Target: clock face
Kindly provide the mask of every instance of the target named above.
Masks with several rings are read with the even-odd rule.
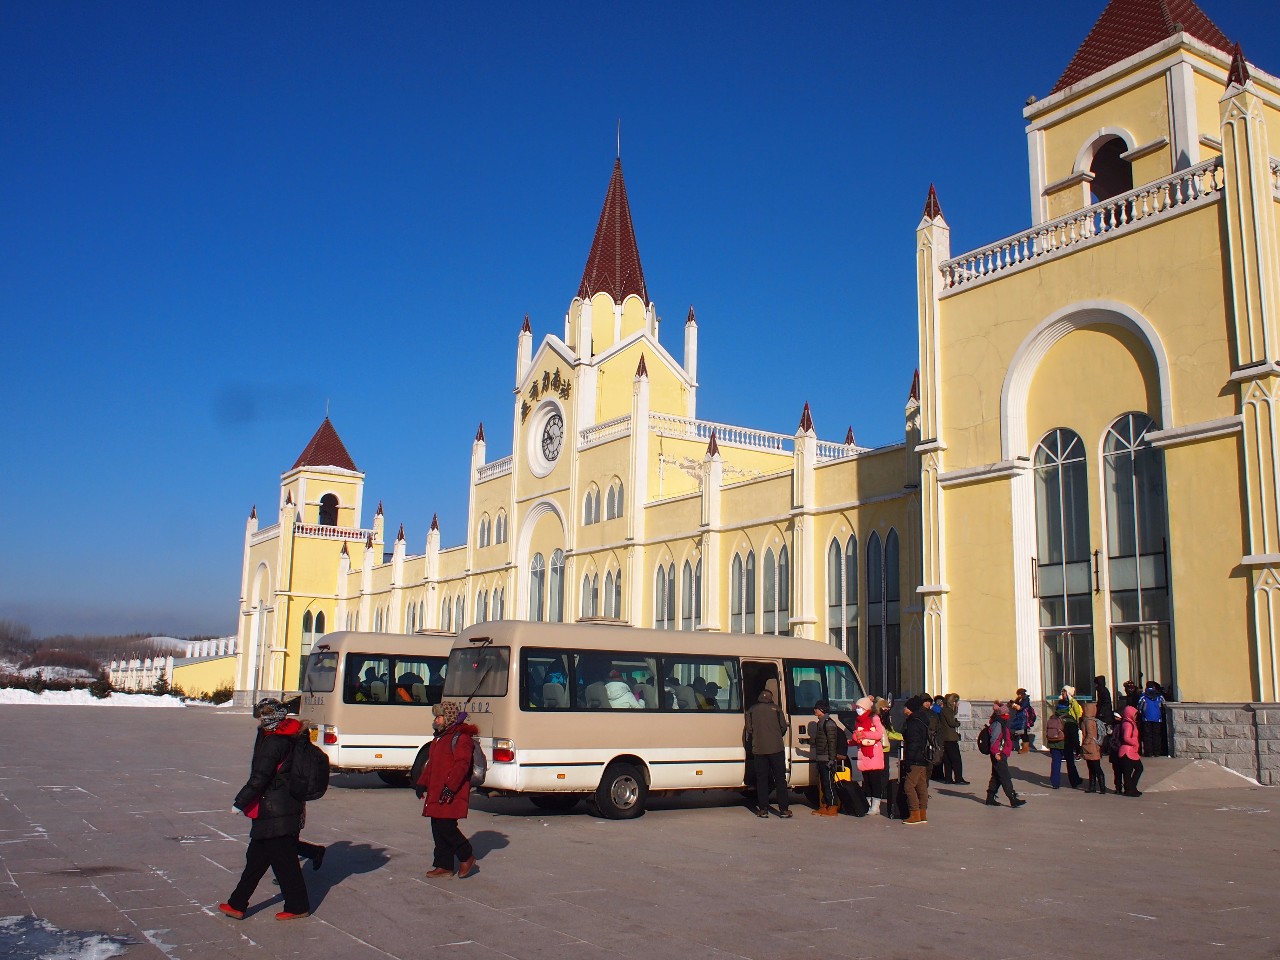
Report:
[[[543,428],[541,440],[542,455],[550,462],[556,461],[562,446],[564,431],[564,422],[562,417],[558,412],[552,414],[547,420]]]

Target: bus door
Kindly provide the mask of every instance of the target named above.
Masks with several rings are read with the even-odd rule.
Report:
[[[741,666],[743,698],[742,702],[744,712],[758,701],[762,692],[767,688],[773,695],[774,702],[786,713],[787,708],[781,688],[781,665],[779,661],[742,659]],[[753,758],[749,753],[746,758],[746,767],[744,771],[744,782],[749,785],[754,785]],[[787,740],[786,761],[788,765],[787,771],[790,778],[790,757],[793,746],[793,738],[789,731]]]

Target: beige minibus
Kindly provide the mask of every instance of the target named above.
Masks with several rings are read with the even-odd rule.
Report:
[[[743,788],[746,756],[743,740],[744,712],[768,686],[789,716],[787,759],[791,786],[802,789],[810,784],[809,732],[815,702],[827,698],[834,712],[848,717],[864,690],[846,654],[826,643],[794,637],[652,630],[594,623],[565,624],[502,621],[477,624],[458,635],[450,655],[443,699],[447,716],[464,709],[478,730],[489,764],[483,790],[496,796],[525,796],[544,809],[566,809],[587,798],[604,818],[625,819],[642,815],[650,792]]]
[[[432,705],[440,702],[453,633],[425,631],[412,634],[337,632],[326,635],[311,649],[304,674],[299,717],[311,723],[311,739],[328,754],[332,772],[376,772],[387,784],[406,784],[409,770],[419,749],[432,738]]]

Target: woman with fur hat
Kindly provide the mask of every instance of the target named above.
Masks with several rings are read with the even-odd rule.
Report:
[[[888,736],[884,726],[874,709],[874,703],[871,697],[863,697],[855,703],[855,720],[849,741],[857,750],[857,768],[862,773],[865,791],[870,805],[869,814],[874,815],[879,814],[887,778],[885,752]]]
[[[465,722],[466,712],[459,712],[453,721],[449,723],[442,703],[432,707],[434,736],[429,745],[427,760],[415,786],[419,798],[425,797],[423,816],[430,818],[434,845],[433,869],[425,873],[428,878],[453,876],[455,857],[459,862],[457,874],[460,878],[468,877],[477,860],[470,842],[460,831],[458,821],[468,815],[474,737],[478,734],[478,728]]]
[[[234,798],[233,807],[253,821],[244,869],[238,884],[226,902],[219,904],[219,911],[235,919],[244,919],[252,895],[268,867],[272,870],[284,897],[283,910],[274,914],[277,920],[284,921],[309,917],[310,908],[308,893],[298,861],[298,840],[305,818],[305,803],[294,798],[289,790],[287,766],[298,738],[307,735],[305,728],[276,698],[264,698],[255,706],[254,714],[259,720],[260,733],[254,746],[249,779]]]
[[[1088,769],[1089,781],[1086,793],[1106,794],[1105,780],[1101,764],[1101,741],[1102,729],[1098,716],[1097,704],[1091,702],[1083,704],[1083,717],[1081,723],[1082,745],[1081,750]]]

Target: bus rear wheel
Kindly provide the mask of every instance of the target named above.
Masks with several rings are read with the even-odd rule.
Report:
[[[647,784],[641,771],[630,763],[613,763],[607,768],[594,797],[595,804],[603,818],[620,820],[636,818],[644,814],[648,791]]]
[[[570,794],[536,794],[529,797],[534,806],[542,810],[554,812],[565,812],[571,810],[581,799],[580,795]]]
[[[408,772],[398,771],[378,771],[377,776],[387,785],[393,787],[407,787],[410,783],[410,778]]]

